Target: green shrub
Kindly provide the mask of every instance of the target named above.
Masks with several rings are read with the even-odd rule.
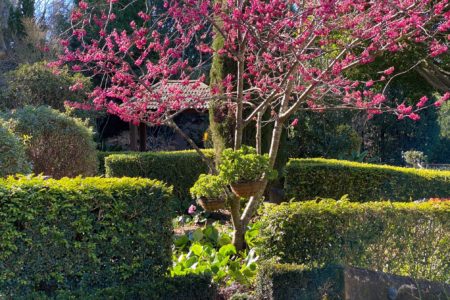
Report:
[[[17,180],[10,178],[0,181],[0,294],[7,298],[25,296],[37,291],[51,296],[58,291],[82,291],[87,292],[102,288],[110,288],[123,285],[128,286],[145,283],[158,283],[167,271],[171,261],[171,215],[168,206],[172,191],[160,182],[147,179],[127,178],[115,179],[93,178],[66,178],[59,180],[23,177]]]
[[[189,191],[198,178],[200,174],[209,172],[206,165],[195,151],[176,151],[174,152],[152,152],[120,154],[107,156],[105,160],[106,177],[123,177],[121,176],[152,178],[160,180],[174,186],[174,194],[178,201],[173,208],[179,211],[186,210],[192,201]],[[208,157],[213,158],[213,150],[203,150]]]
[[[23,142],[8,129],[4,125],[2,120],[0,120],[0,177],[11,175],[19,173],[31,173],[31,165],[28,161],[26,157],[25,150]]]
[[[377,165],[345,161],[322,159],[291,159],[285,169],[285,190],[288,197],[299,199],[312,199],[316,197],[337,198],[348,195],[351,200],[358,201],[390,200],[395,201],[408,201],[434,197],[450,197],[450,171],[422,170],[381,165]]]
[[[304,264],[314,267],[330,264],[343,264],[396,274],[446,282],[450,282],[450,265],[448,259],[450,255],[450,201],[417,203],[379,202],[358,203],[345,201],[323,200],[281,204],[277,206],[270,206],[262,219],[261,230],[261,246],[262,256],[267,259],[272,258],[282,263]]]
[[[19,136],[26,136],[26,150],[27,156],[32,163],[34,173],[38,174],[42,173],[46,175],[50,175],[55,178],[67,177],[74,177],[79,175],[90,176],[97,174],[97,153],[92,130],[85,126],[85,123],[79,119],[70,117],[53,109],[43,106],[35,108],[35,107],[28,106],[21,109],[13,111],[6,115],[8,127]]]
[[[80,102],[86,98],[86,92],[88,92],[91,86],[89,79],[78,74],[73,75],[65,68],[59,70],[57,75],[47,65],[47,61],[30,64],[22,64],[15,70],[8,72],[6,76],[8,84],[8,88],[5,93],[4,97],[7,102],[2,104],[9,108],[20,108],[27,105],[39,106],[40,105],[47,105],[60,110],[64,108],[64,101]],[[83,86],[81,89],[71,92],[70,87],[80,81]]]

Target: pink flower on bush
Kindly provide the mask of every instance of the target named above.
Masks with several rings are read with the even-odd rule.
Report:
[[[80,1],[79,4],[80,9],[85,10],[88,8],[88,4],[86,2],[82,1]]]
[[[383,73],[386,75],[390,75],[394,72],[395,68],[396,67],[391,67],[385,70],[384,71]]]
[[[422,96],[424,97],[421,97],[419,101],[416,105],[416,106],[420,108],[425,106],[426,102],[429,100],[427,96]]]
[[[193,214],[196,212],[196,206],[194,205],[190,205],[190,207],[188,209],[188,214],[192,215]]]
[[[366,82],[366,87],[372,87],[374,85],[374,81],[372,80],[370,80]]]
[[[290,126],[295,127],[298,123],[298,118],[296,118],[291,122]]]

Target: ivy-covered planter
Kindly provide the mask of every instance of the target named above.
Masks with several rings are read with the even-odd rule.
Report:
[[[217,198],[213,198],[201,197],[197,199],[197,203],[206,211],[210,212],[219,210],[225,208],[225,200],[223,199]]]
[[[263,183],[262,181],[255,181],[253,182],[233,183],[230,184],[231,189],[235,195],[239,197],[248,198],[255,195],[260,189]]]

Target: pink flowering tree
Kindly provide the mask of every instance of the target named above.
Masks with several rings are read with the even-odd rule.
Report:
[[[202,107],[207,101],[222,101],[235,113],[234,148],[239,149],[242,143],[244,127],[256,125],[256,149],[261,152],[261,123],[273,122],[269,154],[271,166],[275,164],[282,131],[296,111],[303,110],[317,111],[349,109],[366,111],[368,117],[383,113],[395,114],[399,119],[408,118],[419,121],[421,111],[430,106],[439,106],[450,98],[450,92],[433,102],[424,96],[414,106],[406,105],[403,99],[388,99],[384,92],[377,92],[372,88],[375,82],[388,86],[392,79],[407,71],[390,68],[380,71],[377,77],[364,82],[352,80],[347,76],[347,71],[354,67],[373,62],[376,57],[387,52],[400,52],[416,42],[428,50],[423,53],[423,59],[437,59],[448,50],[450,21],[448,0],[379,0],[375,1],[357,0],[226,0],[222,3],[209,0],[166,0],[163,10],[140,12],[131,25],[132,31],[117,31],[114,26],[115,15],[111,11],[117,0],[107,0],[102,9],[93,9],[82,0],[72,14],[72,36],[81,46],[72,51],[68,46],[57,64],[70,64],[73,70],[90,74],[100,79],[102,83],[89,95],[91,100],[81,108],[105,109],[127,121],[169,125],[183,135],[202,156],[197,146],[173,123],[173,118],[185,109]],[[183,89],[167,88],[170,79],[176,79],[195,89],[205,78],[203,71],[214,55],[226,56],[236,62],[236,72],[227,76],[220,84],[211,87],[212,95],[209,99],[196,99],[184,94]],[[237,198],[230,202],[234,230],[234,243],[238,249],[243,247],[245,230],[260,201],[268,180],[263,180],[264,184],[242,209]],[[224,46],[216,52],[209,46],[214,34],[222,35]],[[61,43],[67,47],[70,41],[66,40]],[[295,119],[291,126],[303,121]],[[216,171],[210,161],[211,172]],[[268,112],[271,118],[262,118]],[[198,52],[194,59],[191,51]]]

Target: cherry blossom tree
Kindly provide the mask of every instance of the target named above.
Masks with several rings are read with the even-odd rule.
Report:
[[[363,110],[369,118],[375,114],[392,113],[400,119],[407,118],[419,121],[421,111],[431,106],[440,106],[450,98],[449,91],[433,102],[426,97],[419,98],[414,106],[406,105],[405,99],[387,99],[385,91],[392,79],[409,70],[396,70],[392,67],[380,71],[378,77],[363,82],[352,80],[347,76],[347,71],[354,67],[373,62],[376,57],[387,52],[401,52],[412,43],[424,46],[423,58],[437,59],[448,50],[450,22],[449,2],[445,0],[225,0],[222,4],[209,0],[166,0],[162,9],[149,9],[139,13],[135,21],[130,23],[131,31],[119,31],[115,29],[113,8],[118,0],[106,0],[103,8],[92,8],[84,1],[79,1],[79,7],[72,12],[72,38],[81,46],[71,50],[69,40],[61,41],[66,51],[54,65],[70,64],[73,71],[87,73],[100,79],[101,83],[90,95],[91,102],[79,106],[86,109],[104,109],[126,121],[171,126],[191,143],[203,158],[207,160],[195,144],[173,121],[174,117],[189,108],[202,108],[206,102],[223,101],[234,113],[234,148],[239,149],[242,144],[244,128],[256,125],[256,148],[261,153],[261,129],[263,124],[273,123],[269,153],[271,166],[275,164],[283,126],[293,126],[302,120],[289,121],[294,112],[301,110],[313,111],[334,110]],[[235,73],[227,75],[222,82],[211,87],[212,95],[209,99],[194,98],[184,93],[184,89],[167,85],[170,79],[177,79],[194,90],[205,79],[204,70],[214,55],[224,56],[235,61],[237,68]],[[259,204],[268,181],[263,179],[264,184],[242,210],[238,198],[229,202],[235,231],[234,243],[238,249],[243,247],[245,229]],[[223,38],[224,44],[217,52],[211,48],[211,39],[218,34]],[[384,83],[386,87],[383,92],[375,92],[373,83]],[[211,172],[215,172],[214,163],[208,162]],[[417,65],[412,63],[410,71]]]

